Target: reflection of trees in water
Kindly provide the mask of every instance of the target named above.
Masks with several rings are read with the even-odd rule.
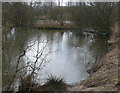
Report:
[[[97,38],[93,38],[95,39],[93,43],[91,45],[89,49],[91,49],[89,50],[93,52],[93,55],[96,59],[96,57],[100,57],[104,55],[107,51],[107,38],[103,37],[95,37]]]
[[[2,76],[4,77],[3,80],[3,87],[9,84],[7,83],[10,82],[11,78],[13,75],[15,71],[15,67],[16,63],[15,60],[16,60],[15,58],[20,54],[23,52],[24,44],[26,43],[28,34],[26,30],[24,29],[16,29],[13,34],[13,31],[11,35],[11,30],[6,31],[6,33],[3,33],[3,38],[7,38],[5,39],[3,39],[2,43],[3,47],[2,56],[2,67],[3,65],[2,69],[3,73]]]
[[[28,69],[29,71],[30,69],[29,74],[30,74],[34,76],[34,72],[35,73],[45,67],[40,65],[43,63],[49,62],[49,60],[46,60],[47,55],[51,52],[54,52],[50,50],[49,51],[48,47],[52,49],[52,48],[55,49],[57,48],[60,49],[61,42],[65,41],[62,39],[66,39],[65,42],[66,45],[67,43],[67,49],[72,47],[72,49],[78,50],[81,48],[73,48],[73,45],[70,44],[74,44],[79,47],[80,47],[84,45],[88,47],[90,46],[85,45],[88,43],[86,38],[84,36],[80,36],[72,33],[73,32],[47,32],[33,31],[33,32],[28,29],[23,29],[17,28],[15,32],[15,39],[9,39],[5,41],[3,41],[3,74],[4,72],[3,76],[7,78],[4,78],[3,81],[5,82],[3,86],[8,85],[8,82],[10,86],[13,83],[14,79],[12,81],[12,77],[16,77],[16,74],[14,73],[20,73],[18,72],[22,71],[19,75],[23,76],[26,74],[22,72],[27,72],[28,75]],[[94,55],[99,55],[103,53],[105,48],[105,38],[102,38],[102,41],[101,38],[95,38],[95,42],[93,43],[92,44],[90,50],[93,51]],[[28,55],[26,55],[28,51],[33,49],[34,47],[35,51],[35,55],[33,52],[30,53],[34,55],[34,61],[29,59],[32,57]],[[41,45],[44,41],[44,45],[42,48]],[[23,56],[26,57],[26,60],[23,59]],[[86,62],[87,59],[84,59],[83,62]],[[74,53],[77,54],[79,54],[78,51]],[[46,47],[48,51],[46,53]],[[16,58],[16,60],[13,60],[13,58]],[[62,37],[66,36],[65,37],[65,38]],[[103,49],[101,47],[102,45]],[[44,56],[41,55],[45,54],[44,55]],[[7,75],[6,73],[7,70]],[[67,53],[69,53],[68,51]],[[38,47],[39,46],[41,47]],[[20,65],[21,64],[23,65]]]
[[[73,47],[82,47],[85,43],[85,37],[83,36],[73,35],[71,38],[71,43]]]
[[[29,73],[33,78],[36,72],[36,70],[40,70],[44,68],[45,65],[42,64],[48,62],[47,58],[46,60],[47,55],[51,52],[50,50],[46,52],[47,51],[45,51],[48,45],[50,45],[49,42],[49,40],[46,40],[46,38],[42,40],[40,39],[41,35],[39,37],[39,35],[32,40],[34,41],[32,41],[28,39],[30,35],[29,31],[26,30],[28,29],[22,29],[18,28],[17,30],[16,28],[15,34],[14,32],[16,38],[13,41],[12,39],[8,41],[7,39],[7,41],[3,41],[3,48],[4,46],[3,51],[3,77],[7,77],[3,79],[4,83],[3,88],[5,88],[5,86],[9,86],[4,90],[9,90],[12,84],[13,85],[15,81],[16,83],[16,77],[19,78],[19,76],[25,77],[23,76],[27,73],[24,72],[24,74],[23,71],[25,71],[28,73],[28,72],[27,68],[31,70]],[[36,58],[35,59],[34,61],[28,59],[31,58],[31,56],[26,56],[27,58],[27,60],[23,60],[23,57],[25,57],[26,53],[33,48],[33,46],[37,46],[38,47],[34,47],[34,49],[36,53],[32,56]],[[22,71],[23,72],[22,73],[18,73],[20,72]],[[30,61],[33,61],[32,64]],[[41,45],[42,43],[42,47]],[[34,77],[33,79],[35,79]]]

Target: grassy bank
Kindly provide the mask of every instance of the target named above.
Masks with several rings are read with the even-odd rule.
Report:
[[[118,83],[118,68],[119,70],[118,61],[118,55],[119,53],[118,48],[119,50],[118,45],[118,43],[120,39],[120,36],[118,32],[118,24],[117,24],[111,28],[112,32],[112,34],[110,38],[110,40],[108,40],[109,45],[109,49],[110,48],[108,53],[102,58],[95,63],[91,69],[91,73],[90,77],[89,77],[81,83],[68,88],[69,91],[118,91],[119,86],[120,88],[120,83]]]
[[[54,26],[44,25],[41,25],[37,26],[33,27],[33,28],[46,30],[63,30],[74,29],[76,28],[72,28],[63,26]]]
[[[54,20],[39,20],[34,24],[34,28],[43,29],[47,29],[60,30],[72,29],[76,27],[75,26],[71,21],[67,21],[66,23],[66,21]]]

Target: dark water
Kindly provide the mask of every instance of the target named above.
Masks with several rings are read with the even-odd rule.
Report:
[[[20,59],[19,65],[19,69],[26,66],[29,66],[24,69],[21,70],[16,77],[15,82],[13,86],[15,86],[19,85],[19,75],[23,75],[28,74],[32,71],[31,67],[35,67],[36,79],[36,81],[42,84],[43,84],[50,75],[60,78],[64,78],[62,79],[68,84],[74,84],[79,83],[83,80],[87,78],[89,75],[87,71],[93,64],[94,63],[97,56],[101,56],[106,53],[107,49],[106,44],[106,40],[108,40],[104,37],[97,37],[93,34],[89,33],[84,33],[84,35],[76,34],[75,31],[71,30],[61,31],[46,31],[30,29],[25,29],[17,28],[11,30],[4,34],[3,35],[3,82],[3,86],[4,88],[9,85],[9,83],[11,80],[16,70],[17,60],[18,62],[18,56],[20,56],[24,51],[26,48],[26,52],[25,56]],[[27,47],[30,46],[32,47]],[[36,58],[39,57],[38,59]]]

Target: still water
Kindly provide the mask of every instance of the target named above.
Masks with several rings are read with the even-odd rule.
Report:
[[[52,31],[46,30],[48,31],[43,30],[27,29],[16,28],[9,31],[5,34],[3,36],[3,78],[3,87],[9,86],[8,85],[12,78],[10,78],[14,75],[16,68],[18,57],[24,52],[26,53],[25,54],[20,60],[18,69],[25,68],[20,71],[18,76],[16,76],[16,80],[18,80],[20,75],[30,74],[34,67],[34,71],[36,74],[36,81],[40,83],[40,84],[44,84],[49,76],[55,76],[53,77],[63,78],[64,81],[68,84],[76,84],[87,78],[90,74],[86,71],[93,65],[97,56],[101,56],[106,53],[107,47],[106,48],[106,43],[107,39],[103,37],[98,37],[93,34],[89,33],[80,34],[76,33],[77,32],[73,30],[57,31]],[[16,82],[15,85],[17,85]],[[14,81],[17,82],[19,81]]]

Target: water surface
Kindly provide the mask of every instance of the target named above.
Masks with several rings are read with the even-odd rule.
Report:
[[[20,29],[14,29],[7,33],[8,34],[3,35],[3,44],[4,48],[3,55],[3,76],[5,76],[4,81],[4,86],[7,86],[11,79],[15,71],[16,62],[19,55],[23,53],[23,52],[27,47],[26,54],[22,59],[21,59],[19,64],[19,68],[21,68],[25,66],[30,65],[33,67],[35,66],[36,67],[35,71],[36,75],[36,81],[42,84],[43,84],[50,75],[60,78],[64,78],[62,79],[68,84],[74,84],[79,83],[83,80],[87,78],[89,75],[87,71],[93,64],[95,61],[96,56],[100,56],[106,53],[106,41],[107,39],[103,37],[95,37],[95,35],[90,33],[85,33],[81,35],[76,34],[74,30],[58,31],[51,31],[28,29],[22,29],[18,28]],[[31,67],[26,67],[28,68],[23,69],[21,73],[20,74],[30,73],[32,71]],[[36,62],[37,57],[39,57],[37,61]],[[27,49],[28,46],[32,46],[28,48]]]

